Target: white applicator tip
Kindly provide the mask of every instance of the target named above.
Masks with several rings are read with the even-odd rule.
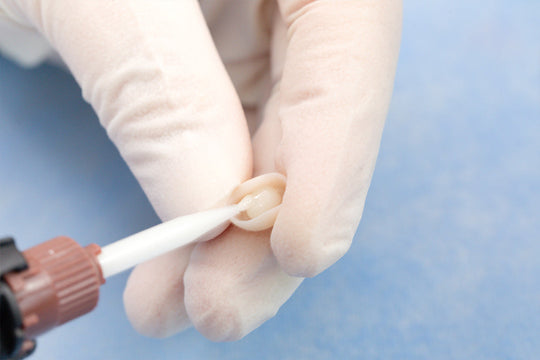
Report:
[[[247,200],[246,203],[214,209],[176,218],[145,230],[103,247],[98,259],[102,269],[103,277],[106,278],[128,269],[138,264],[178,248],[200,240],[202,236],[226,224],[230,219],[246,209],[249,205]]]

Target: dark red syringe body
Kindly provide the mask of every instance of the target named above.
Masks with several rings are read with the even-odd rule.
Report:
[[[5,267],[12,265],[15,269],[3,269],[0,297],[2,323],[0,331],[0,359],[8,359],[30,353],[35,346],[35,337],[44,333],[53,328],[87,313],[96,307],[99,296],[99,287],[105,282],[96,256],[102,251],[96,243],[83,248],[70,237],[61,236],[52,239],[28,249],[14,257],[12,252],[17,252],[12,239],[3,239],[1,247],[4,263],[0,266]],[[8,264],[15,258],[19,258],[18,263]]]

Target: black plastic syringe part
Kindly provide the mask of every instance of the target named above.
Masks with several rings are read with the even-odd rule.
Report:
[[[0,240],[0,360],[17,360],[22,359],[32,354],[35,349],[35,341],[32,340],[32,346],[22,349],[24,342],[28,344],[29,340],[25,339],[22,327],[23,321],[20,309],[15,297],[10,287],[4,282],[4,275],[13,272],[27,269],[28,265],[23,255],[17,248],[12,238],[4,238]]]

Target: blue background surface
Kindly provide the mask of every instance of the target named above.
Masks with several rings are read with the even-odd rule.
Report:
[[[165,340],[146,339],[130,328],[122,307],[122,293],[127,275],[112,278],[103,288],[99,307],[92,313],[41,337],[35,359],[466,359],[538,359],[540,352],[540,2],[536,0],[422,1],[405,1],[403,41],[394,94],[379,159],[362,222],[350,252],[332,268],[314,279],[307,280],[276,317],[238,343],[214,344],[192,330]],[[15,235],[22,249],[64,233],[84,244],[95,242],[105,244],[159,222],[139,187],[99,125],[90,107],[82,101],[79,88],[68,74],[49,66],[26,71],[0,58],[0,233]]]

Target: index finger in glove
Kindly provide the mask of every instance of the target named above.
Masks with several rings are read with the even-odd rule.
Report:
[[[9,2],[11,10],[37,28],[57,50],[81,86],[84,98],[92,104],[106,130],[133,172],[160,217],[164,220],[214,206],[239,183],[251,175],[251,146],[242,108],[210,37],[197,1],[77,0],[66,2],[51,0],[23,0]],[[187,264],[190,249],[183,249],[166,255],[143,265],[132,273],[124,297],[128,316],[138,330],[149,335],[164,336],[176,332],[188,324],[183,302],[183,271]]]

